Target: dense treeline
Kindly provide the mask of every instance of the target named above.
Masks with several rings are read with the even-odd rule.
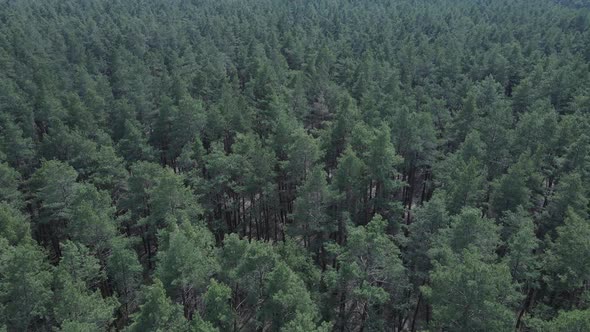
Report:
[[[155,1],[6,0],[0,1],[0,331],[459,331],[590,331],[590,13],[583,1],[357,0],[280,1],[190,0]]]

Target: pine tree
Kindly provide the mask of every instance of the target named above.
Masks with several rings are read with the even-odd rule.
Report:
[[[423,287],[423,291],[432,305],[433,315],[432,327],[438,329],[450,329],[454,331],[510,331],[514,329],[515,319],[513,311],[515,302],[518,298],[515,287],[512,283],[509,268],[503,263],[487,263],[486,255],[481,255],[478,249],[464,250],[461,260],[454,260],[445,265],[436,265],[431,274],[431,286]]]
[[[435,244],[434,238],[440,230],[448,227],[450,223],[450,218],[446,210],[444,199],[441,194],[435,194],[431,200],[415,211],[413,221],[407,228],[408,236],[405,242],[406,249],[404,255],[408,260],[412,267],[413,283],[419,283],[427,279],[428,272],[433,268],[429,254]]]
[[[113,297],[103,298],[99,290],[94,290],[97,283],[105,278],[97,259],[91,255],[86,247],[67,241],[63,246],[63,256],[57,269],[55,277],[57,286],[55,291],[53,311],[56,322],[66,329],[81,328],[97,331],[107,329],[114,319],[114,311],[119,302]]]
[[[296,318],[296,315],[304,315],[312,317],[316,321],[317,310],[302,280],[284,263],[280,262],[276,266],[269,274],[264,290],[265,301],[258,312],[262,320],[269,323],[271,331],[279,331],[290,321]]]
[[[337,310],[336,329],[342,331],[346,327],[353,326],[362,330],[370,324],[379,324],[381,319],[380,315],[386,307],[393,309],[402,304],[397,301],[407,288],[406,272],[400,258],[400,251],[390,236],[385,233],[386,223],[382,216],[376,215],[368,225],[349,228],[347,242],[343,246],[335,245],[328,246],[328,251],[336,256],[337,268],[330,271],[326,276],[328,284],[338,296],[333,310]],[[360,317],[357,321],[352,319],[352,312],[359,310]],[[370,316],[372,321],[367,321]]]
[[[42,249],[31,243],[20,244],[16,246],[9,246],[6,240],[0,238],[0,287],[0,309],[0,322],[5,324],[11,330],[34,330],[43,326],[43,321],[47,319],[51,309],[50,305],[52,294],[51,285],[53,268],[48,262],[45,254]]]
[[[477,207],[480,203],[485,192],[487,183],[486,178],[487,173],[481,162],[474,158],[470,158],[467,162],[456,156],[450,156],[446,163],[440,166],[448,168],[441,172],[443,185],[442,189],[446,192],[444,196],[447,198],[446,204],[450,213],[455,214],[460,212],[463,207]],[[450,175],[455,173],[456,177]]]
[[[114,290],[121,305],[121,309],[124,324],[129,318],[130,313],[134,311],[137,305],[137,294],[139,286],[141,283],[142,272],[143,268],[139,262],[136,252],[132,249],[128,248],[128,240],[116,238],[111,241],[112,247],[112,251],[107,261],[106,268],[107,275],[112,283]]]
[[[531,189],[528,186],[529,179],[534,176],[533,174],[532,164],[528,161],[532,158],[525,156],[508,169],[508,173],[499,178],[492,186],[491,203],[491,210],[498,215],[506,211],[514,212],[519,205],[527,209],[530,205]]]
[[[15,169],[11,168],[8,164],[4,163],[0,163],[0,202],[5,202],[19,207],[23,205],[24,202],[22,193],[20,192],[18,188],[21,181],[21,176]]]
[[[185,223],[173,228],[170,232],[164,232],[160,241],[161,247],[156,257],[157,263],[155,274],[161,281],[170,296],[181,303],[184,307],[184,313],[187,318],[191,318],[196,306],[197,295],[204,293],[209,278],[219,269],[214,250],[214,240],[211,233],[201,225],[193,225]]]
[[[77,241],[93,249],[100,259],[106,260],[106,254],[110,246],[109,242],[116,236],[117,232],[116,225],[114,219],[115,208],[111,206],[111,197],[107,192],[97,190],[93,185],[85,184],[80,186],[77,192],[76,197],[72,203],[71,216],[67,224],[66,229],[67,234],[72,240]]]
[[[366,161],[369,178],[368,188],[370,205],[365,208],[368,209],[365,223],[367,223],[372,215],[379,214],[389,218],[394,212],[399,212],[394,203],[391,202],[391,197],[402,185],[396,178],[397,173],[395,167],[399,165],[404,159],[397,155],[390,138],[390,130],[387,126],[383,126],[375,131],[375,135],[368,148],[367,160]]]
[[[300,237],[305,247],[309,249],[311,252],[318,253],[324,240],[326,240],[333,230],[330,224],[330,219],[328,213],[328,204],[330,203],[331,195],[327,185],[325,172],[319,167],[314,167],[311,171],[307,179],[298,190],[297,197],[294,202],[293,215],[293,224],[290,225],[291,235],[296,237]]]
[[[72,205],[76,198],[80,185],[76,181],[78,174],[71,165],[55,160],[43,162],[41,167],[33,175],[31,179],[31,189],[34,193],[35,205],[38,215],[36,218],[37,224],[36,230],[41,241],[50,244],[54,254],[59,256],[60,252],[59,241],[64,238],[65,228],[67,221],[71,220],[72,212]]]
[[[345,150],[338,162],[338,167],[335,172],[332,184],[335,193],[335,199],[338,203],[337,207],[338,229],[338,242],[342,243],[344,239],[346,226],[345,219],[347,214],[358,225],[364,217],[361,204],[364,195],[366,172],[366,166],[349,145]]]
[[[143,300],[139,310],[133,317],[133,322],[127,330],[131,332],[138,331],[144,331],[148,330],[161,332],[168,331],[188,331],[188,322],[183,316],[181,306],[173,303],[166,295],[163,285],[159,279],[155,279],[152,285],[144,287],[143,293]]]
[[[218,328],[226,331],[231,329],[231,325],[235,319],[233,309],[231,306],[232,291],[230,287],[213,279],[211,279],[206,292],[203,297],[205,308],[204,318]]]
[[[464,254],[464,251],[470,251],[477,250],[481,258],[487,258],[490,262],[496,259],[496,250],[500,244],[499,227],[495,224],[494,220],[483,217],[479,210],[472,208],[464,208],[459,215],[452,216],[450,226],[439,231],[434,240],[434,245],[430,252],[431,257],[436,261],[444,263],[447,260]]]
[[[587,240],[590,233],[590,224],[586,220],[576,213],[574,209],[568,208],[563,225],[556,228],[557,237],[555,242],[550,245],[550,249],[546,257],[547,261],[547,267],[553,278],[553,282],[558,289],[573,290],[584,286],[590,279],[590,267],[587,261],[589,256],[590,246]]]
[[[562,311],[554,318],[549,321],[544,321],[540,319],[534,318],[527,321],[527,327],[531,328],[531,330],[536,332],[547,331],[585,331],[590,329],[590,310],[586,309],[587,310],[580,310]]]
[[[0,202],[0,237],[6,240],[11,245],[15,245],[29,243],[32,241],[29,222],[26,216],[13,206],[4,202]]]

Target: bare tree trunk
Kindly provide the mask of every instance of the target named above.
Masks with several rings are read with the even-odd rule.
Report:
[[[415,310],[414,311],[411,326],[411,332],[412,332],[416,331],[416,327],[415,325],[417,318],[417,317],[422,300],[422,294],[423,293],[419,292],[419,295]]]

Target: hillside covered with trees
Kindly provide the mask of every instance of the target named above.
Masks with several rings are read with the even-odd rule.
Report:
[[[341,332],[350,331],[590,331],[590,7],[586,1],[503,0],[0,0],[0,331],[187,331]]]

